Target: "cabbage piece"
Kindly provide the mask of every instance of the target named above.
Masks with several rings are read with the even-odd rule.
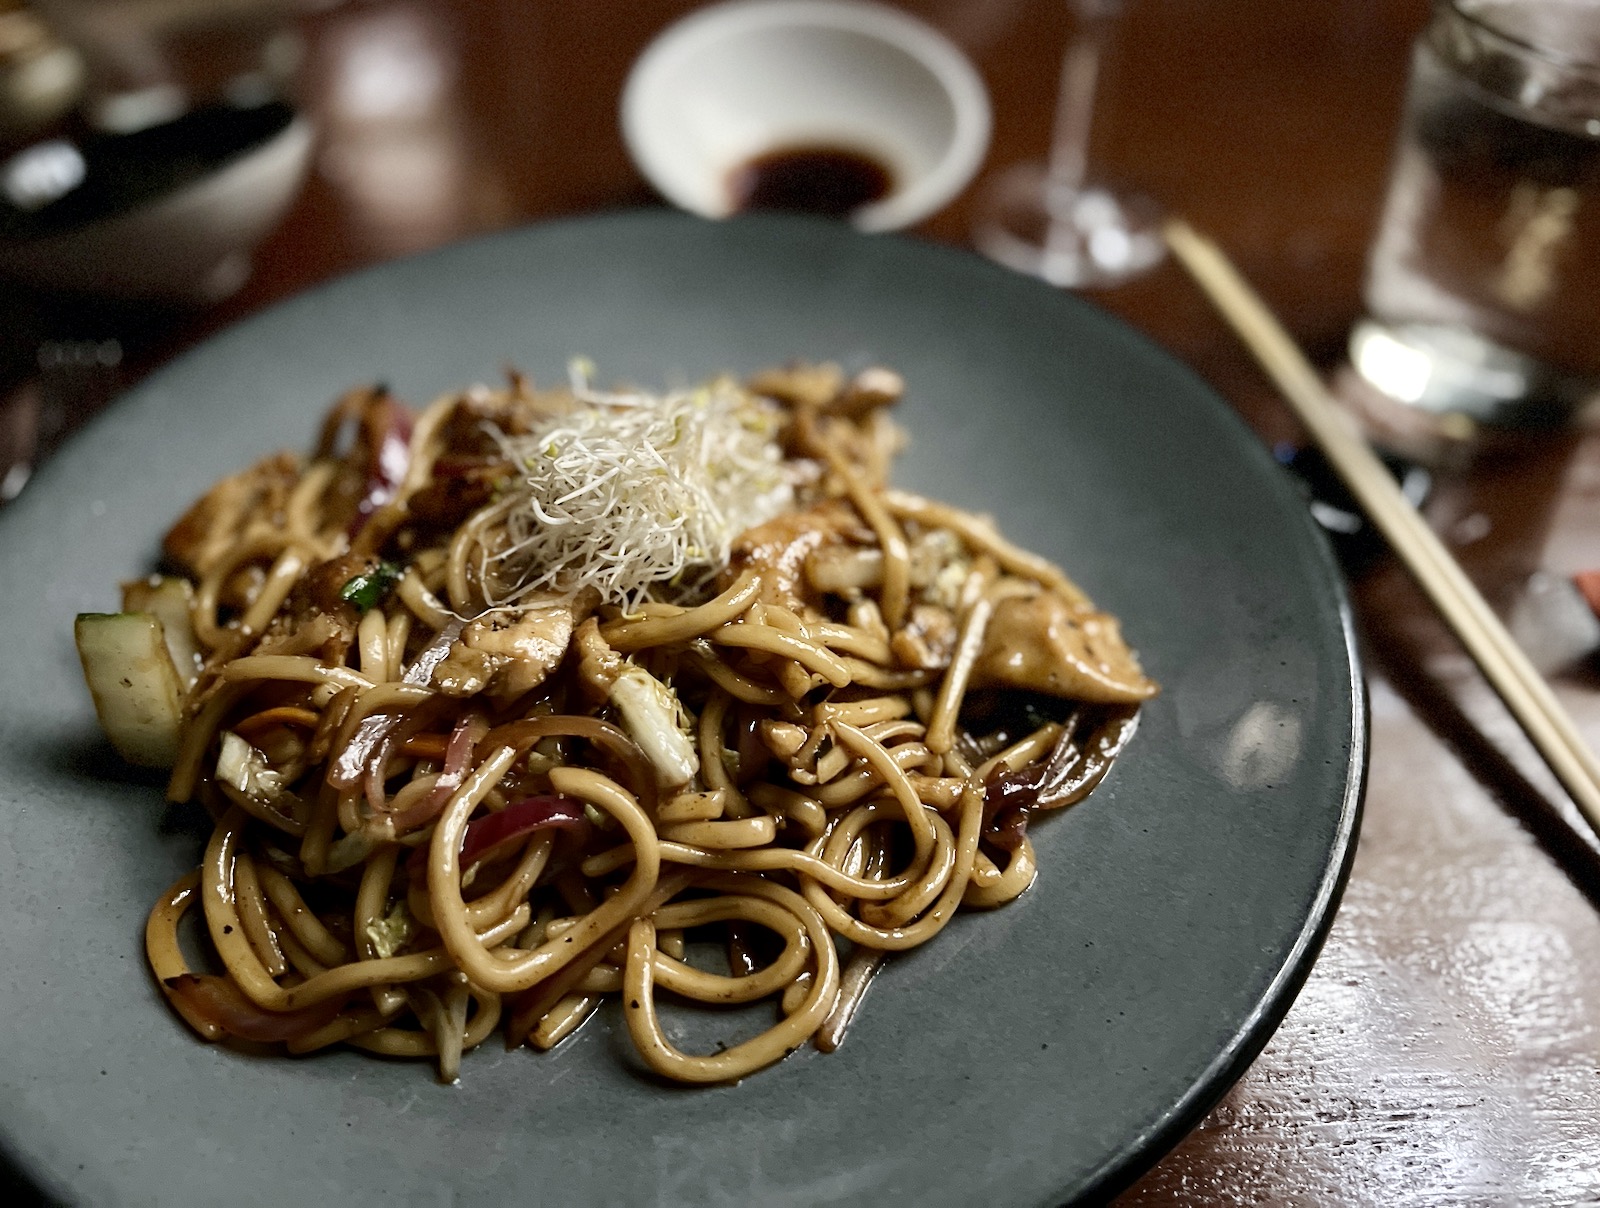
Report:
[[[687,784],[699,771],[699,755],[688,735],[688,721],[674,692],[643,669],[633,664],[625,664],[610,689],[609,698],[619,711],[624,728],[639,745],[654,767],[661,787],[671,789]]]
[[[122,584],[122,606],[125,613],[151,613],[161,621],[167,647],[175,668],[186,689],[196,682],[203,659],[192,622],[193,588],[189,581],[178,577],[155,575]]]
[[[153,768],[170,768],[177,757],[185,687],[172,659],[161,620],[151,613],[127,612],[112,614],[78,614],[75,625],[75,638],[87,684],[103,729],[118,753],[131,764]]]

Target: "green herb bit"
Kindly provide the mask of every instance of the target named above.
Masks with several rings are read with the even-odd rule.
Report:
[[[380,605],[404,575],[402,568],[384,560],[372,571],[352,577],[340,590],[340,597],[363,614]]]

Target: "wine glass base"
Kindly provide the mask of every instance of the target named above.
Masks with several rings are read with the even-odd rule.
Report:
[[[1061,287],[1111,286],[1142,274],[1160,262],[1165,253],[1158,208],[1144,196],[1119,195],[1095,184],[1070,192],[1051,187],[1044,163],[1028,162],[1013,166],[995,177],[979,201],[973,236],[975,246],[988,257],[1009,267]]]

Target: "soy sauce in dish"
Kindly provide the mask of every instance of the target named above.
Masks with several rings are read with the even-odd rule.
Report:
[[[887,166],[860,152],[824,146],[803,146],[770,151],[741,164],[729,173],[728,188],[735,210],[775,209],[798,210],[833,217],[844,217],[863,206],[887,196],[895,182]]]

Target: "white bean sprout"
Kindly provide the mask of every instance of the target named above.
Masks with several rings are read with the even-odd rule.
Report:
[[[573,369],[573,387],[580,406],[522,435],[495,435],[523,476],[511,489],[520,499],[506,511],[504,547],[492,558],[492,577],[500,585],[491,604],[503,607],[532,592],[598,590],[604,600],[632,608],[647,599],[691,599],[727,563],[731,541],[741,532],[792,507],[793,486],[777,443],[781,413],[728,377],[691,390],[656,395],[640,390],[602,392],[592,389],[581,366]]]

